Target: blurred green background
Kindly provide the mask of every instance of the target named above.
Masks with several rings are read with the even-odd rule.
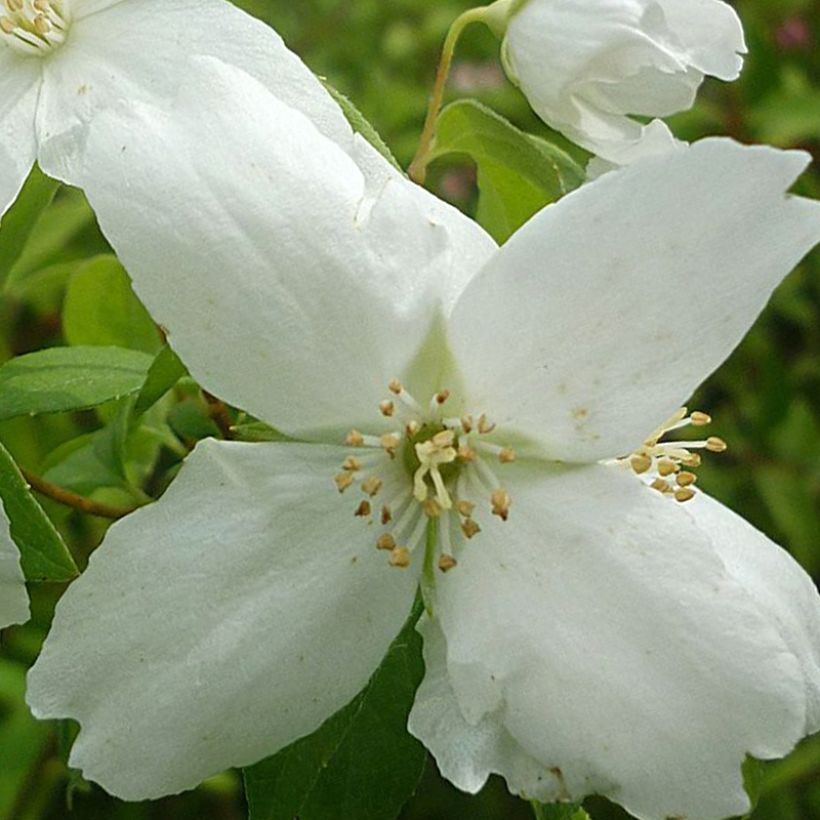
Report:
[[[700,472],[702,485],[791,551],[815,579],[820,576],[820,256],[816,251],[780,288],[763,316],[735,354],[705,385],[693,403],[715,416],[715,432],[731,442],[728,454],[708,460]],[[377,128],[405,167],[415,150],[441,42],[452,19],[471,4],[456,0],[242,0],[236,4],[274,26],[315,71],[349,96]],[[32,589],[36,617],[27,627],[5,630],[0,658],[0,820],[35,820],[66,817],[129,820],[246,817],[238,775],[227,773],[190,794],[150,804],[121,804],[69,774],[62,761],[68,739],[51,726],[32,721],[22,704],[23,674],[39,650],[59,588]],[[708,134],[730,135],[742,141],[804,148],[819,158],[820,139],[820,3],[809,0],[743,0],[736,5],[746,27],[750,53],[741,81],[729,85],[707,80],[695,109],[670,120],[678,135],[689,140]],[[81,194],[63,190],[43,217],[30,248],[15,269],[0,300],[0,360],[54,344],[109,342],[155,352],[160,340],[125,292],[110,315],[92,318],[83,287],[92,274],[109,277],[112,294],[125,287],[121,273],[107,261],[89,269],[88,259],[109,251]],[[201,394],[191,386],[158,408],[156,425],[132,442],[128,484],[108,480],[85,446],[106,419],[106,411],[0,423],[0,438],[21,464],[77,491],[120,505],[157,489],[157,476],[166,476],[185,451],[174,443],[216,432]],[[497,58],[498,44],[488,32],[476,26],[461,40],[448,98],[477,97],[528,131],[559,140],[532,115],[522,96],[506,82]],[[820,820],[820,737],[805,741],[788,760],[765,765],[755,820]],[[531,817],[527,805],[508,796],[502,782],[494,781],[476,798],[461,795],[441,780],[431,760],[418,792],[403,814],[404,820],[508,820]],[[468,212],[476,203],[475,174],[469,164],[434,165],[428,184]],[[105,524],[45,503],[81,561],[100,542]],[[698,338],[698,301],[709,293],[691,293],[682,281],[679,294],[668,295],[681,332]],[[586,803],[594,819],[627,817],[603,800]],[[820,199],[820,177],[816,163],[800,184],[801,192]]]

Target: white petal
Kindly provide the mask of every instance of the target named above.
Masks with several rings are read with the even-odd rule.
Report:
[[[546,801],[554,799],[554,778],[546,777],[543,765],[524,751],[504,727],[498,715],[486,715],[475,725],[469,724],[463,716],[449,680],[446,662],[446,642],[438,624],[424,616],[417,627],[424,639],[425,676],[418,690],[408,723],[408,730],[422,742],[433,755],[442,775],[463,791],[477,794],[492,773],[503,774],[511,792]]]
[[[197,448],[163,499],[114,525],[83,576],[64,595],[42,655],[30,674],[28,701],[38,718],[72,717],[83,725],[70,762],[111,793],[128,800],[152,798],[186,789],[227,767],[251,764],[310,732],[351,699],[366,683],[409,613],[417,582],[415,572],[392,569],[375,547],[372,530],[351,512],[352,498],[339,496],[331,479],[345,452],[318,445],[240,445],[206,441]]]
[[[38,96],[41,84],[40,61],[18,54],[0,40],[0,219],[14,202],[32,167],[36,156],[35,115]]]
[[[20,556],[16,544],[12,541],[9,530],[9,522],[0,502],[0,630],[12,624],[24,623],[29,617],[28,597],[20,562]]]
[[[778,628],[785,643],[801,663],[804,673],[809,708],[805,733],[810,734],[820,730],[820,597],[813,581],[789,554],[742,518],[700,491],[687,508],[698,528],[708,536],[730,573],[746,590],[768,620]]]
[[[663,10],[669,26],[686,50],[688,62],[704,73],[730,82],[738,77],[743,64],[742,54],[747,52],[742,24],[733,8],[721,0],[656,0]]]
[[[188,60],[192,55],[213,56],[250,72],[285,102],[306,113],[328,137],[347,145],[352,134],[343,114],[312,72],[286,47],[276,32],[224,0],[123,0],[115,4],[92,2],[80,7],[65,44],[56,51],[45,64],[45,80],[39,117],[42,163],[52,174],[74,183],[84,134],[84,126],[96,112],[122,100],[158,103],[173,97],[186,73]],[[210,111],[215,103],[206,96],[198,102]]]
[[[805,154],[760,147],[742,147],[728,140],[706,140],[607,174],[543,210],[512,237],[468,287],[453,314],[453,347],[470,386],[472,404],[536,441],[552,458],[576,461],[595,460],[629,453],[688,398],[695,387],[726,358],[754,321],[777,284],[820,238],[820,204],[783,194],[809,160]]]
[[[805,730],[806,694],[799,663],[747,592],[728,572],[711,545],[679,505],[649,489],[624,470],[599,466],[547,470],[520,464],[507,485],[514,501],[509,522],[483,521],[483,532],[458,554],[459,566],[439,579],[437,616],[447,639],[449,677],[464,718],[473,725],[494,714],[520,748],[543,765],[544,789],[550,779],[554,795],[577,798],[594,791],[610,797],[644,820],[677,816],[703,820],[742,813],[748,806],[739,770],[747,752],[766,759],[787,753]]]
[[[148,108],[100,117],[94,127],[83,184],[105,231],[131,274],[136,290],[156,319],[170,331],[170,341],[197,378],[208,390],[293,434],[340,436],[352,427],[379,424],[378,405],[391,378],[403,378],[442,306],[479,266],[478,238],[485,240],[482,261],[495,247],[485,234],[457,227],[470,220],[452,211],[431,214],[427,195],[394,173],[377,174],[368,165],[369,181],[342,149],[322,136],[302,114],[284,105],[248,76],[215,61],[192,62],[181,99],[167,115]],[[121,150],[105,150],[115,138]]]

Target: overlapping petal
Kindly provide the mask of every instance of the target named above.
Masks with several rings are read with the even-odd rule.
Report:
[[[227,767],[250,764],[315,729],[364,687],[409,613],[418,579],[412,570],[392,570],[374,547],[372,532],[351,514],[349,503],[336,492],[331,477],[343,455],[340,449],[315,445],[201,443],[163,499],[116,524],[86,571],[60,602],[51,634],[29,678],[29,702],[38,717],[72,717],[84,727],[73,749],[71,763],[115,795],[128,799],[150,798],[187,789]]]
[[[576,797],[592,792],[605,793],[643,820],[671,817],[714,818],[742,813],[748,806],[739,771],[746,753],[765,758],[785,755],[805,731],[807,700],[801,664],[751,595],[726,568],[709,540],[682,508],[618,468],[595,466],[556,469],[552,475],[537,466],[523,466],[507,483],[515,504],[508,523],[492,521],[459,557],[459,567],[440,580],[436,615],[446,638],[448,676],[462,715],[471,728],[493,722],[518,744],[519,751],[538,761],[555,794]],[[467,768],[475,746],[454,736],[445,750],[449,766]],[[431,738],[434,751],[443,749],[441,735]],[[492,757],[481,759],[489,774]]]
[[[353,138],[349,127],[337,105],[315,77],[294,53],[287,49],[277,32],[223,0],[122,0],[116,3],[87,2],[79,6],[67,40],[44,65],[44,86],[38,118],[42,165],[49,173],[74,183],[87,123],[95,113],[120,101],[159,103],[174,96],[184,75],[189,57],[197,55],[216,57],[245,70],[274,91],[281,100],[305,113],[327,137],[346,144]]]
[[[9,522],[0,502],[0,629],[10,625],[26,622],[29,616],[29,609],[28,598],[24,578],[20,564],[20,556],[16,545],[11,538],[9,530]]]
[[[585,462],[627,454],[689,398],[695,387],[726,358],[751,325],[778,283],[820,238],[820,204],[784,194],[808,161],[807,154],[746,146],[713,138],[662,156],[648,158],[587,185],[539,213],[512,238],[469,285],[453,314],[452,342],[477,406],[487,407],[495,419],[537,441],[550,458]]]
[[[730,573],[757,604],[767,621],[779,630],[783,640],[802,665],[807,693],[808,707],[805,735],[820,731],[820,597],[813,581],[789,554],[742,518],[702,492],[686,507],[697,526],[711,541]]]
[[[41,77],[41,67],[37,60],[23,59],[9,47],[0,41],[0,219],[16,198],[34,163],[36,156],[36,145],[34,127]]]
[[[170,114],[130,106],[123,115],[101,116],[91,137],[83,183],[104,230],[130,272],[136,290],[156,319],[168,329],[171,343],[201,383],[212,392],[294,435],[337,437],[352,426],[372,425],[389,379],[403,376],[439,314],[453,297],[453,281],[464,282],[477,267],[479,253],[484,260],[496,247],[486,234],[452,208],[434,214],[412,184],[390,171],[366,178],[348,154],[320,134],[303,114],[281,103],[248,75],[215,61],[200,61],[189,68],[190,76]],[[205,94],[211,102],[206,110],[199,103]]]

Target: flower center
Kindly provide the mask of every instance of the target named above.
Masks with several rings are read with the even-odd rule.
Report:
[[[509,515],[511,499],[494,472],[492,462],[504,465],[515,461],[515,452],[490,440],[497,428],[485,415],[448,417],[446,411],[451,392],[443,390],[435,394],[425,406],[420,403],[396,379],[388,385],[391,396],[379,404],[381,416],[395,422],[395,429],[381,435],[367,435],[355,430],[346,436],[346,444],[357,451],[346,458],[334,482],[342,494],[356,485],[363,496],[353,513],[370,524],[378,522],[382,529],[376,540],[377,548],[390,552],[390,565],[402,568],[410,566],[412,553],[423,539],[430,521],[437,529],[438,569],[445,572],[457,565],[455,553],[482,530],[478,520],[483,512],[495,515],[505,522]],[[483,510],[479,505],[483,497],[485,501]]]
[[[692,451],[704,450],[715,453],[725,452],[728,446],[722,439],[715,437],[693,441],[661,441],[670,432],[690,426],[701,427],[711,424],[711,417],[699,410],[689,414],[687,408],[682,408],[649,436],[640,448],[624,459],[618,459],[619,463],[626,464],[651,487],[661,493],[682,503],[690,500],[696,495],[695,484],[697,477],[689,468],[701,466],[701,454]]]
[[[70,23],[69,0],[3,0],[4,12],[0,18],[0,40],[23,54],[41,56],[49,53],[65,41]]]

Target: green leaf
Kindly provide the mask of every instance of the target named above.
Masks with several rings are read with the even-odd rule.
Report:
[[[10,454],[0,444],[0,496],[11,525],[11,536],[20,549],[24,574],[29,581],[69,581],[78,575],[77,567],[61,536],[30,491],[29,487]]]
[[[71,278],[66,292],[63,310],[63,328],[66,339],[71,346],[109,346],[135,349],[154,354],[161,348],[160,334],[153,320],[134,294],[127,274],[117,259],[111,255],[104,255],[93,259],[82,265]]]
[[[0,226],[0,291],[6,278],[23,251],[40,215],[50,204],[59,186],[59,182],[48,177],[35,164],[16,201],[1,219]]]
[[[365,820],[393,820],[414,791],[422,774],[426,755],[422,746],[406,732],[406,723],[416,690],[423,674],[420,637],[414,627],[422,606],[418,603],[414,612],[366,687],[349,705],[332,717],[316,732],[244,772],[251,820]]]
[[[185,367],[175,353],[168,345],[161,349],[152,363],[146,379],[137,399],[134,411],[137,416],[144,413],[160,400],[187,372]]]
[[[328,91],[340,107],[349,123],[355,132],[359,133],[386,159],[398,170],[403,173],[403,170],[393,155],[390,149],[375,129],[348,97],[341,93],[325,80],[323,83]]]
[[[744,788],[750,799],[751,805],[750,814],[758,804],[765,775],[765,768],[763,762],[753,757],[747,755],[742,767],[742,771]]]
[[[532,804],[535,820],[590,820],[589,816],[579,803],[564,803],[542,804],[534,802]]]
[[[453,154],[468,155],[477,165],[480,197],[478,218],[499,243],[504,241],[536,212],[580,185],[585,179],[584,171],[571,157],[546,140],[525,133],[490,109],[474,100],[459,100],[443,109],[438,120],[435,143],[430,160]]]
[[[136,392],[142,388],[152,363],[152,357],[144,353],[117,348],[95,347],[69,347],[65,348],[52,348],[12,359],[0,367],[0,420],[26,415],[72,411],[91,408]]]

